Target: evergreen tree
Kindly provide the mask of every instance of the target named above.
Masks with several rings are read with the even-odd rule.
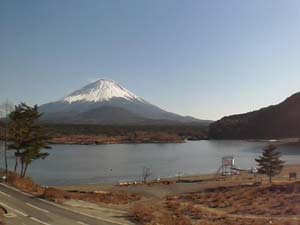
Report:
[[[262,155],[259,158],[255,159],[258,164],[258,173],[267,175],[269,178],[269,182],[271,183],[272,181],[272,177],[280,173],[283,167],[284,161],[280,160],[281,154],[280,152],[276,151],[276,146],[272,145],[267,146],[269,147],[264,148]]]
[[[46,152],[42,152],[42,149],[47,149],[51,147],[47,144],[48,137],[42,126],[38,123],[39,118],[43,115],[42,114],[38,112],[38,110],[37,106],[33,106],[35,107],[31,108],[30,115],[31,119],[30,136],[30,140],[29,144],[26,148],[22,155],[21,160],[22,158],[22,164],[21,177],[25,177],[27,170],[28,166],[33,160],[40,159],[45,159],[49,154]]]
[[[22,103],[16,106],[15,105],[15,110],[9,114],[10,121],[9,126],[9,137],[11,142],[7,148],[15,150],[15,161],[14,172],[16,172],[17,171],[18,163],[22,154],[22,150],[23,152],[27,146],[28,148],[30,138],[29,133],[29,125],[30,123],[27,115],[29,111],[29,107],[24,103]]]
[[[14,111],[10,115],[10,120],[9,131],[11,143],[9,146],[10,149],[14,149],[16,151],[15,154],[16,159],[14,171],[16,172],[19,160],[21,164],[21,175],[23,178],[26,174],[28,166],[33,160],[47,157],[49,153],[43,153],[41,150],[49,147],[47,143],[47,137],[42,127],[38,122],[38,120],[42,114],[38,112],[38,106],[30,107],[25,104],[26,103],[22,103],[16,106]]]

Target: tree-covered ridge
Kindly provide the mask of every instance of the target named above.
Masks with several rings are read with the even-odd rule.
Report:
[[[294,138],[299,137],[300,133],[300,92],[287,99],[283,102],[277,105],[271,106],[255,111],[243,114],[236,115],[230,116],[225,117],[218,121],[210,125],[209,134],[210,139],[269,139],[290,138]]]
[[[184,139],[186,138],[205,139],[207,138],[208,128],[207,126],[195,125],[141,125],[137,126],[129,125],[120,126],[116,125],[94,125],[64,124],[45,124],[48,133],[53,137],[58,137],[68,135],[86,135],[105,136],[109,137],[116,136],[133,136],[139,133],[143,133],[154,134],[161,133],[178,135]]]

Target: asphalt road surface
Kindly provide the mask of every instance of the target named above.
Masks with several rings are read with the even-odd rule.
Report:
[[[8,212],[5,216],[4,224],[11,225],[128,225],[124,223],[112,220],[101,217],[101,215],[97,216],[92,216],[79,212],[67,208],[58,204],[41,199],[22,192],[18,190],[8,186],[0,183],[0,206],[4,207]]]

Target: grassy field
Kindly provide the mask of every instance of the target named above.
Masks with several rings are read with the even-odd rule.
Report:
[[[295,225],[300,224],[300,213],[299,209],[300,195],[300,182],[272,185],[265,185],[258,187],[244,187],[240,186],[224,187],[218,187],[202,191],[185,194],[177,196],[168,197],[164,200],[151,205],[142,204],[138,204],[132,209],[131,213],[137,222],[141,224],[187,225],[191,224],[208,225],[258,225],[265,224],[288,225]]]

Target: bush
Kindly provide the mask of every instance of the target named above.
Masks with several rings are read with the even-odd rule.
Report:
[[[137,204],[132,208],[131,213],[131,214],[136,221],[142,223],[147,223],[151,222],[154,218],[154,210],[152,208],[144,206],[145,205],[139,204]]]
[[[33,182],[30,178],[26,177],[25,178],[21,178],[18,174],[10,172],[8,176],[7,177],[7,183],[14,187],[15,187],[22,190],[26,192],[29,192],[33,194],[37,194],[38,195],[43,193],[44,189],[39,185]]]

